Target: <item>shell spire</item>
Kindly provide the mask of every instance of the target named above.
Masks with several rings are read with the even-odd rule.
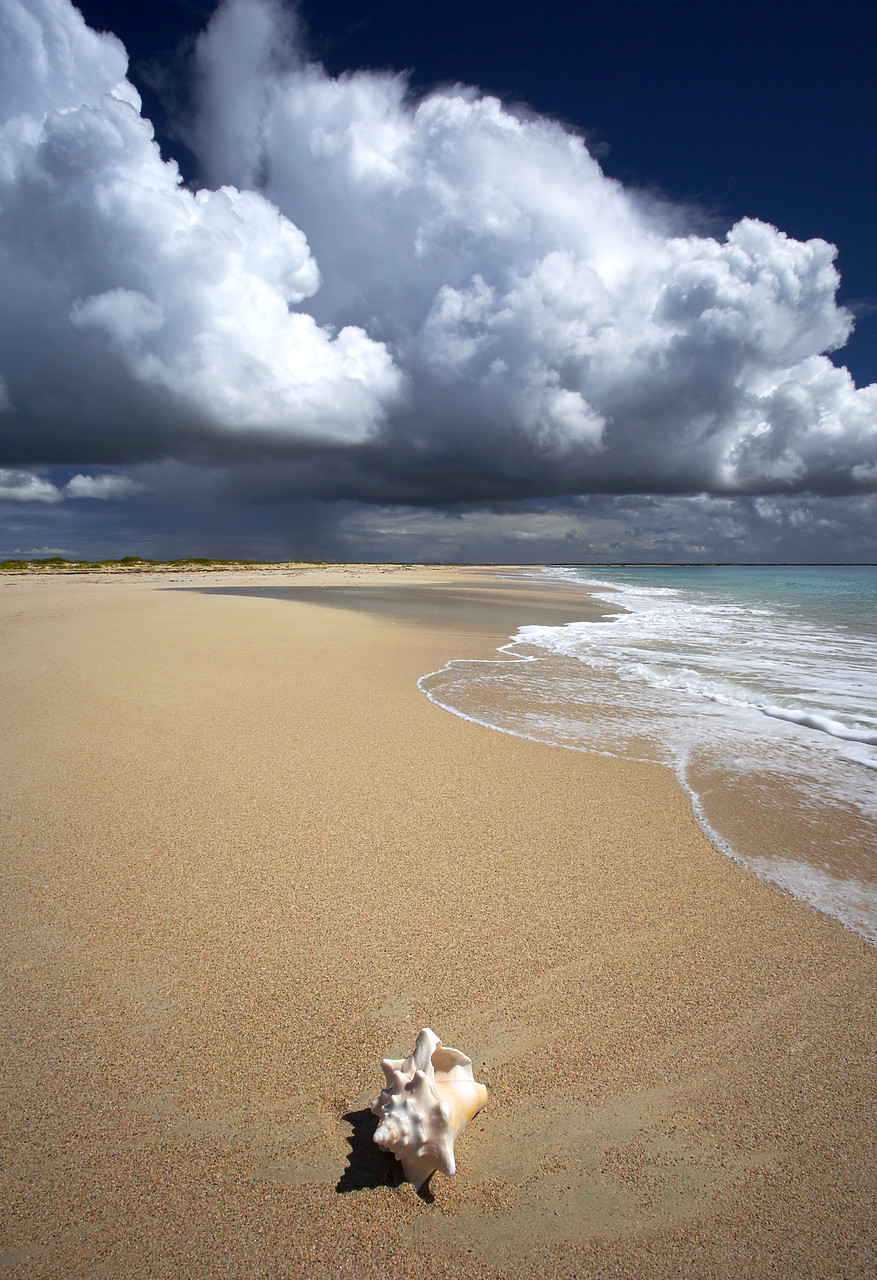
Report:
[[[407,1179],[419,1190],[436,1168],[451,1177],[456,1171],[453,1145],[468,1123],[483,1107],[487,1098],[487,1087],[474,1080],[471,1060],[458,1050],[445,1047],[430,1028],[425,1028],[418,1034],[414,1050],[407,1059],[384,1059],[381,1064],[387,1085],[369,1107],[379,1120],[373,1141],[399,1158]]]

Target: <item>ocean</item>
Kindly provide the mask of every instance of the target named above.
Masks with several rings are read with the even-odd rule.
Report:
[[[696,819],[716,848],[877,944],[877,567],[590,566],[523,570],[516,576],[577,584],[612,610],[603,619],[556,626],[522,625],[494,660],[455,660],[418,681],[427,697],[448,711],[502,731],[559,746],[660,763],[672,768],[690,797]]]

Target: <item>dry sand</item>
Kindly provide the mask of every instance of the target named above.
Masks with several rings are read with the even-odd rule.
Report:
[[[26,1278],[391,1277],[873,1277],[877,1269],[875,1113],[877,950],[732,864],[705,843],[672,776],[663,769],[556,749],[502,735],[442,713],[415,690],[415,679],[453,656],[489,655],[516,623],[565,616],[570,599],[448,572],[341,571],[283,577],[291,586],[330,582],[373,589],[311,601],[213,592],[218,585],[265,585],[260,576],[0,579],[3,1123],[0,1276]],[[490,1101],[459,1141],[457,1178],[433,1177],[430,1198],[420,1199],[370,1139],[382,1055],[408,1053],[422,1024],[472,1055]],[[385,587],[398,581],[413,592],[408,610]]]

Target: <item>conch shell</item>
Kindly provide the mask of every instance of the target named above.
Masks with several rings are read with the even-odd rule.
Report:
[[[384,1059],[381,1064],[388,1084],[370,1105],[370,1110],[381,1119],[373,1138],[379,1146],[393,1153],[401,1163],[407,1179],[418,1191],[436,1168],[451,1177],[456,1171],[453,1146],[467,1124],[486,1103],[487,1088],[474,1080],[471,1060],[458,1050],[445,1047],[430,1028],[424,1028],[418,1035],[413,1053],[405,1060]]]

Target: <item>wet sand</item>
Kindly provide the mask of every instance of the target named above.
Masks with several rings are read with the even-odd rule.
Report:
[[[4,1277],[476,1277],[872,1277],[877,1269],[875,1110],[877,949],[725,859],[706,843],[669,771],[513,739],[441,712],[415,689],[416,678],[452,657],[487,656],[520,622],[561,621],[579,597],[449,570],[342,570],[278,575],[0,579],[0,789],[4,1169],[0,1202],[0,1274]],[[471,1055],[490,1100],[457,1144],[458,1173],[419,1198],[370,1139],[382,1055],[406,1055],[423,1024]]]

